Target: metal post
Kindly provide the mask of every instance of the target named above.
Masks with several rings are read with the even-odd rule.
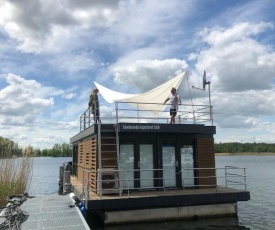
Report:
[[[118,176],[118,182],[119,196],[122,196],[121,183],[119,177],[120,179],[120,162],[119,147],[119,143],[118,126],[118,102],[115,102],[116,118],[116,122],[115,126],[116,132],[116,140],[117,156],[117,160]]]
[[[217,179],[217,169],[215,167],[215,174],[216,184],[215,189],[216,187],[216,194],[218,191],[217,182],[218,184]]]
[[[213,127],[213,121],[212,106],[211,101],[210,86],[210,82],[208,82],[208,86],[209,100],[210,113],[210,117],[212,124]]]
[[[87,188],[86,186],[87,192],[86,200],[89,200],[90,199],[89,192],[89,181],[88,179]],[[88,177],[89,179],[89,176]]]
[[[101,143],[99,143],[101,141],[98,141],[98,173],[99,181],[100,179],[99,186],[100,196],[102,196],[102,171],[101,171],[102,169],[101,158],[102,160],[101,155]],[[100,138],[100,136],[98,133],[98,138]],[[98,132],[100,132],[99,130]]]
[[[64,171],[64,185],[63,189],[65,194],[66,192],[66,194],[71,192],[71,185],[70,176],[71,172],[69,171]]]
[[[64,166],[60,166],[59,169],[59,179],[63,181],[64,170]]]
[[[91,115],[90,106],[88,109],[89,113],[88,111],[89,117],[88,115],[89,121],[89,128],[91,125]]]
[[[163,176],[163,185],[164,193],[166,194],[165,179]]]
[[[84,131],[86,128],[86,112],[84,112]]]
[[[227,168],[225,166],[225,177],[226,189],[228,187],[227,182]]]
[[[137,112],[138,122],[139,124],[139,103],[137,103]]]
[[[182,168],[181,172],[182,182],[183,191],[185,189],[184,184],[184,172],[183,174],[184,170]]]
[[[246,168],[244,168],[244,178],[245,188],[245,192],[247,190],[247,186],[246,177]]]
[[[116,118],[116,124],[118,124],[118,102],[115,102]]]
[[[59,174],[58,185],[59,186],[58,193],[59,195],[63,194],[63,181],[64,177],[63,179],[64,173],[64,166],[60,166],[59,170]]]
[[[213,107],[211,105],[210,110],[210,116],[212,127],[213,125]]]
[[[127,182],[128,186],[127,184],[128,188],[128,199],[129,197],[129,179],[127,177]]]
[[[82,169],[82,177],[83,175],[82,182],[82,194],[84,194],[84,169]]]
[[[82,122],[82,114],[80,117],[80,133],[82,130],[82,124],[81,126]]]

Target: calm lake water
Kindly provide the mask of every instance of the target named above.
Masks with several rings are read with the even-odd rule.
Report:
[[[204,219],[188,221],[176,221],[159,223],[143,224],[135,224],[111,227],[103,227],[94,222],[91,224],[91,229],[97,230],[101,229],[112,230],[136,230],[140,229],[153,230],[185,230],[189,229],[194,230],[219,230],[217,229],[234,230],[240,229],[244,230],[248,229],[255,230],[270,230],[275,229],[275,168],[275,156],[216,156],[216,168],[227,166],[247,167],[247,177],[248,189],[250,192],[251,200],[247,202],[238,202],[238,218],[226,218]],[[34,164],[32,180],[29,191],[30,195],[37,195],[57,193],[58,188],[57,181],[59,173],[59,167],[63,163],[71,160],[71,158],[34,158]]]

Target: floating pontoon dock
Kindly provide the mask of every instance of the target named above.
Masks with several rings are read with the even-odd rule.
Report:
[[[74,207],[70,208],[69,205],[74,205],[74,201],[67,195],[46,195],[36,196],[31,199],[27,199],[19,208],[25,211],[29,214],[28,218],[21,226],[21,230],[37,230],[41,229],[45,230],[49,229],[54,230],[88,230],[90,229],[80,211],[78,207]]]

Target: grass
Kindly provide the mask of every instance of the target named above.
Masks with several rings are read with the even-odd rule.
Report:
[[[26,192],[29,186],[31,181],[33,161],[32,159],[33,151],[32,147],[27,147],[23,152],[20,157],[14,157],[12,151],[5,153],[4,158],[0,159],[0,208],[6,206],[7,202],[6,197],[10,195],[16,195],[21,194]]]

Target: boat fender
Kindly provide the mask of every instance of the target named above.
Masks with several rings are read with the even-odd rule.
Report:
[[[80,210],[84,218],[86,219],[86,208],[83,206]]]
[[[78,205],[79,208],[84,218],[86,218],[86,209],[83,203],[81,201]]]
[[[83,206],[83,203],[81,201],[78,205],[78,206],[80,210]]]

